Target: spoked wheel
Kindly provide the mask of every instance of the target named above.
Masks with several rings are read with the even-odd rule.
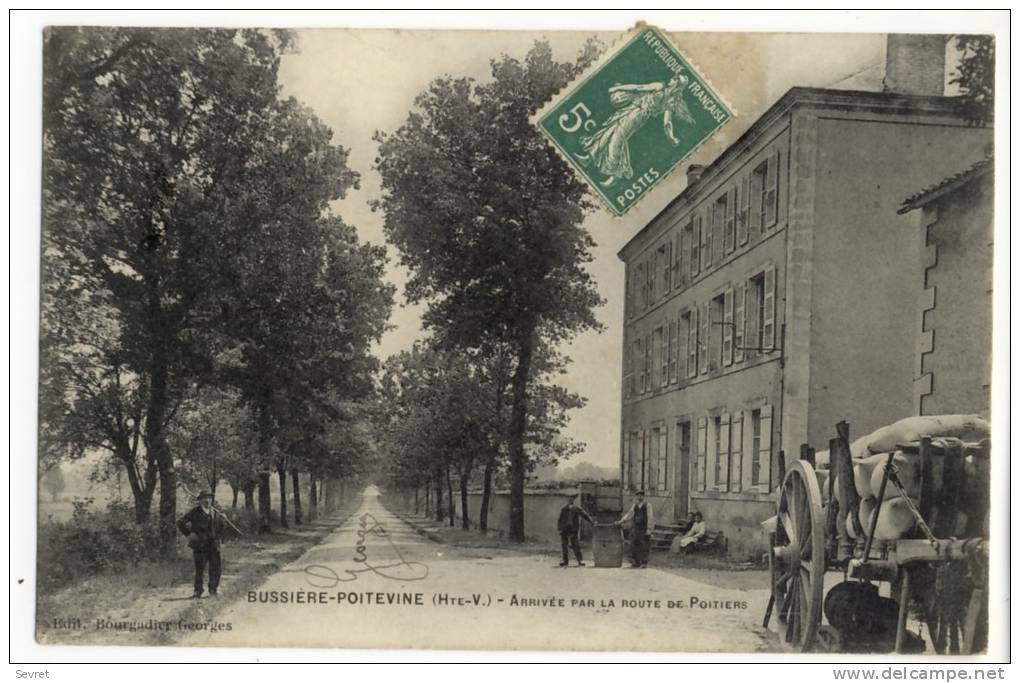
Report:
[[[776,530],[773,547],[770,552],[772,588],[780,635],[787,644],[802,651],[807,651],[812,647],[821,620],[823,584],[825,568],[824,535],[824,520],[821,496],[814,470],[807,461],[799,460],[792,463],[787,470],[779,496]]]

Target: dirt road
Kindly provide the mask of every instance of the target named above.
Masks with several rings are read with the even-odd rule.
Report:
[[[768,592],[721,589],[654,569],[562,568],[547,556],[531,556],[514,551],[458,548],[429,541],[385,508],[377,488],[367,488],[359,511],[317,546],[218,613],[209,627],[180,639],[181,644],[200,646],[301,646],[361,648],[520,649],[567,649],[752,652],[771,648],[760,623]]]

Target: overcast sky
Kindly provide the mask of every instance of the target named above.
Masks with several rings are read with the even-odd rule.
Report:
[[[334,206],[335,211],[357,228],[362,240],[383,245],[382,216],[371,212],[367,203],[380,195],[379,176],[373,169],[377,148],[371,137],[375,131],[393,131],[405,121],[414,99],[435,78],[444,74],[488,79],[490,60],[504,53],[522,58],[537,39],[548,40],[559,60],[573,59],[589,36],[596,35],[608,46],[621,34],[558,32],[451,32],[320,29],[300,31],[297,51],[283,58],[281,76],[285,95],[292,95],[309,106],[334,130],[334,141],[350,149],[350,165],[362,175],[360,187]],[[708,164],[791,86],[804,86],[875,89],[881,86],[886,36],[877,34],[799,34],[673,33],[672,40],[738,115],[687,161]],[[607,304],[597,311],[606,331],[581,335],[562,350],[574,360],[562,384],[588,398],[588,406],[574,413],[567,434],[588,444],[585,453],[572,459],[615,468],[619,457],[620,385],[623,303],[623,267],[615,253],[685,186],[683,163],[624,219],[617,219],[601,209],[589,216],[585,225],[597,244],[591,269]],[[422,335],[419,309],[404,305],[402,287],[407,275],[398,267],[396,250],[390,246],[389,278],[399,287],[398,302],[390,321],[395,327],[376,349],[380,359],[408,347]]]

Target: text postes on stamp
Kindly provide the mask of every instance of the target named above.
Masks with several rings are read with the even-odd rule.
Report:
[[[640,26],[533,116],[533,122],[616,215],[624,215],[655,185],[733,117],[733,112],[707,82],[657,28]]]

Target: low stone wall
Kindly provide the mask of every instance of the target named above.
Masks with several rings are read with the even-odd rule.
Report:
[[[578,493],[576,489],[540,490],[525,491],[525,535],[528,540],[560,543],[557,528],[559,512],[569,497]],[[495,491],[490,496],[488,527],[490,533],[505,534],[509,528],[510,507],[508,491]],[[414,513],[414,491],[384,492],[384,503],[404,513]],[[468,519],[472,529],[477,527],[482,496],[481,492],[471,492],[468,496]],[[454,490],[454,499],[457,524],[460,525],[462,516],[460,493]],[[424,514],[424,496],[419,492],[419,514]],[[590,531],[586,525],[582,527],[582,538],[590,538]],[[449,504],[444,499],[444,506]]]

